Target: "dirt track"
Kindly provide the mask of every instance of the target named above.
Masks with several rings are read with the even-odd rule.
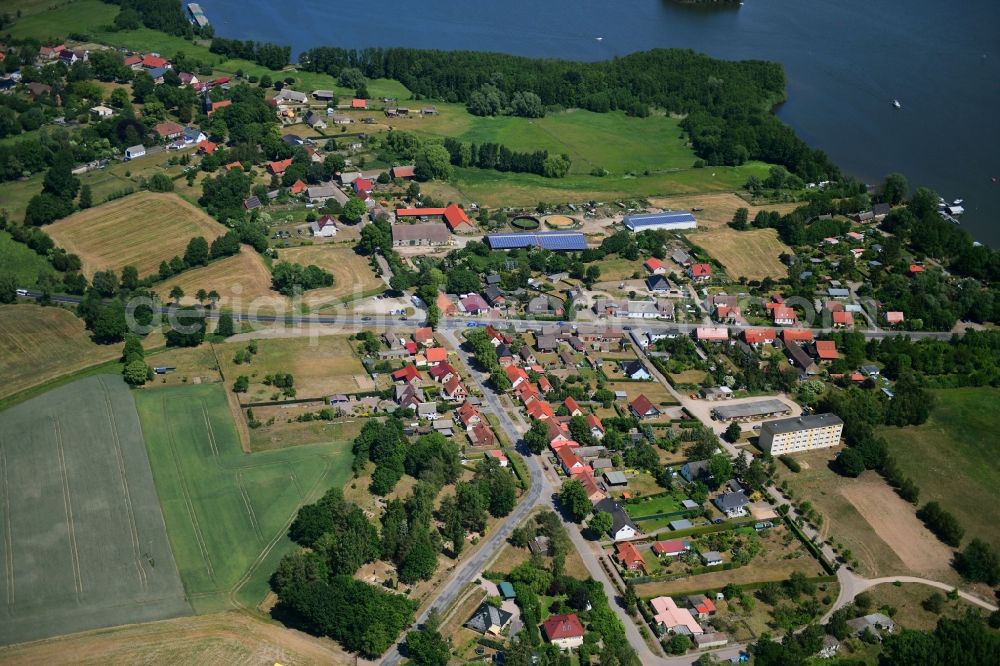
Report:
[[[948,570],[953,551],[943,544],[916,518],[913,507],[897,496],[881,479],[867,484],[856,484],[840,489],[841,493],[859,512],[883,541],[890,547],[908,568],[915,572],[932,575]]]

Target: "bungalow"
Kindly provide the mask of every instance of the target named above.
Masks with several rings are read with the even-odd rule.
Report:
[[[696,330],[696,340],[700,342],[726,342],[729,338],[729,330],[725,327],[698,327]]]
[[[551,616],[542,624],[545,635],[549,642],[561,649],[568,650],[582,646],[585,632],[582,624],[575,613],[572,614],[558,615]]]
[[[304,104],[308,103],[308,95],[305,93],[292,90],[288,88],[283,88],[272,98],[278,103],[285,103]]]
[[[692,259],[689,254],[682,250],[677,249],[671,255],[671,260],[678,264],[679,266],[686,267],[690,266],[692,262]]]
[[[757,329],[744,329],[743,334],[745,342],[750,345],[756,347],[763,344],[773,344],[776,338],[775,329],[771,328],[759,328]]]
[[[714,551],[709,551],[701,554],[701,559],[706,566],[717,566],[723,564],[723,559],[721,553]]]
[[[704,263],[695,263],[690,266],[688,270],[688,275],[690,279],[699,282],[710,280],[712,276],[712,269],[710,264]]]
[[[898,325],[903,323],[905,319],[903,312],[899,311],[887,311],[884,315],[885,322],[889,325]]]
[[[147,69],[170,68],[170,63],[165,59],[153,53],[143,55],[141,62],[141,66]]]
[[[227,172],[233,170],[231,169],[239,168],[242,170],[246,170],[240,161],[234,161],[223,166]]]
[[[530,300],[526,307],[526,312],[531,315],[554,316],[562,316],[563,310],[560,302],[554,298],[543,294],[535,297]]]
[[[678,607],[671,597],[663,596],[654,598],[650,601],[654,614],[653,620],[655,624],[663,627],[666,632],[683,635],[692,636],[702,635],[704,631],[687,609]]]
[[[666,267],[659,259],[652,257],[643,262],[646,268],[652,275],[664,275],[667,271]]]
[[[325,215],[310,223],[310,228],[314,237],[322,237],[327,238],[336,236],[337,230],[334,218],[329,215]]]
[[[636,417],[640,419],[654,419],[660,416],[661,412],[654,406],[647,397],[641,394],[629,404],[630,412]]]
[[[341,126],[350,124],[352,121],[351,117],[346,115],[340,114],[331,114],[330,117],[334,125],[341,125]]]
[[[477,609],[472,617],[466,624],[466,626],[482,634],[496,636],[500,635],[509,625],[513,617],[512,613],[508,612],[484,602]]]
[[[448,357],[448,352],[446,348],[442,347],[432,347],[425,350],[426,358],[429,365],[435,365],[446,362]]]
[[[490,307],[483,297],[476,293],[470,293],[462,297],[459,302],[460,308],[463,312],[474,315],[479,315],[488,312]]]
[[[535,340],[535,348],[540,352],[548,352],[558,350],[558,340],[554,334],[537,334]]]
[[[471,443],[475,446],[495,446],[496,442],[496,438],[492,430],[484,423],[479,423],[466,432]]]
[[[908,273],[911,277],[921,273],[925,272],[925,268],[921,265],[917,264],[911,264],[908,268]]]
[[[622,364],[622,372],[630,379],[647,381],[651,379],[651,374],[639,360],[632,360],[634,361]]]
[[[51,93],[52,89],[50,85],[38,82],[32,82],[25,85],[25,87],[32,98],[36,99],[42,95],[45,94]]]
[[[429,373],[434,381],[440,383],[444,383],[450,380],[453,376],[458,376],[458,373],[452,365],[446,361],[436,363],[429,369]],[[415,343],[410,343],[415,347]]]
[[[846,299],[850,297],[850,293],[849,289],[844,288],[840,287],[831,287],[827,289],[827,294],[830,298],[839,299]]]
[[[273,175],[280,176],[292,165],[293,160],[291,158],[283,160],[272,161],[267,164],[267,171]]]
[[[662,541],[655,541],[652,546],[652,552],[658,557],[664,557],[674,559],[680,558],[690,551],[691,547],[689,541],[678,539]]]
[[[486,451],[486,457],[495,459],[498,463],[500,467],[508,467],[509,462],[508,459],[501,449],[491,449]]]
[[[852,629],[855,635],[859,636],[868,631],[877,636],[881,636],[882,632],[891,633],[895,630],[895,623],[886,615],[879,613],[874,613],[868,615],[847,621],[848,626]]]
[[[616,543],[616,557],[624,569],[631,571],[646,571],[644,561],[642,555],[634,544],[630,542]]]
[[[594,507],[594,512],[603,511],[612,514],[612,526],[609,533],[615,541],[622,541],[632,539],[639,533],[639,529],[621,506],[611,498],[600,501]]]
[[[877,203],[879,204],[874,204],[872,209],[873,217],[875,221],[880,221],[888,215],[891,210],[890,204],[886,203]]]
[[[307,187],[305,183],[300,179],[294,182],[289,188],[289,193],[293,195],[299,195],[306,191]]]

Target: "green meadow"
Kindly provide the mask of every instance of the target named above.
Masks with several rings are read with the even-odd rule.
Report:
[[[286,532],[300,505],[314,501],[332,486],[341,486],[351,474],[350,443],[323,443],[249,454],[243,453],[223,388],[220,384],[155,388],[136,392],[136,402],[172,549],[187,593],[196,612],[210,612],[238,606],[253,607],[259,604],[268,590],[268,580],[281,557],[295,547]]]

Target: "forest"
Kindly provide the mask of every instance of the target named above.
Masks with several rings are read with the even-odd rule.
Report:
[[[632,115],[648,115],[650,106],[687,115],[682,127],[690,134],[696,153],[709,164],[732,165],[755,159],[783,165],[799,177],[809,181],[838,178],[840,172],[824,153],[810,148],[769,111],[772,106],[785,98],[785,75],[780,65],[761,61],[724,62],[689,50],[661,49],[636,53],[609,61],[588,63],[464,51],[449,52],[400,48],[375,48],[356,50],[321,46],[300,55],[302,69],[338,76],[345,68],[356,68],[368,77],[398,79],[419,97],[471,104],[477,111],[484,86],[491,86],[507,98],[532,92],[546,107],[581,108],[597,112],[621,110]]]

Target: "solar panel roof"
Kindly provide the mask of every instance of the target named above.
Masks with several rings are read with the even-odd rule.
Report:
[[[492,249],[508,249],[538,247],[554,251],[568,251],[583,250],[587,248],[586,240],[582,233],[576,232],[541,232],[537,233],[512,233],[490,234],[485,238]]]

